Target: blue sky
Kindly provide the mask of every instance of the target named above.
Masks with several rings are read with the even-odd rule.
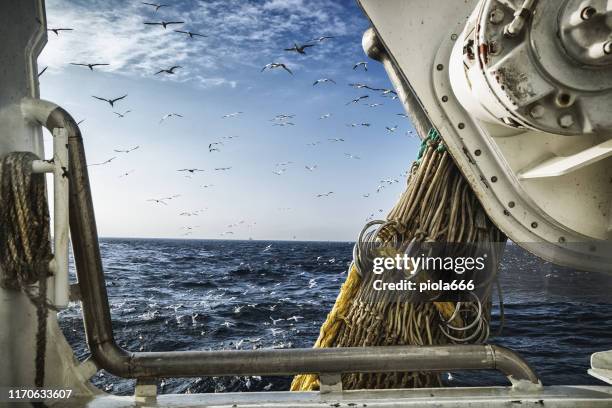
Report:
[[[381,96],[379,92],[351,88],[348,83],[364,83],[377,88],[391,88],[381,64],[369,60],[368,71],[351,69],[357,61],[368,61],[361,48],[361,36],[369,23],[352,0],[260,0],[165,1],[169,6],[158,11],[137,1],[46,0],[48,28],[69,27],[75,31],[49,34],[49,41],[39,60],[39,69],[49,67],[41,78],[41,97],[59,103],[81,121],[89,164],[117,157],[106,165],[89,167],[100,236],[133,237],[330,240],[353,240],[371,213],[381,219],[396,201],[405,184],[404,173],[415,156],[419,142],[408,132],[413,130],[398,100]],[[306,55],[283,51],[295,42],[304,43],[318,36],[335,36],[306,50]],[[295,125],[275,126],[271,119],[280,114],[292,114]],[[144,21],[185,21],[181,27],[145,26]],[[263,66],[272,62],[286,63],[294,75],[279,69],[260,72]],[[190,39],[171,29],[191,30],[209,37]],[[91,95],[114,99],[129,94],[113,108]],[[70,63],[110,63],[91,71]],[[159,69],[180,65],[175,75],[154,75]],[[164,205],[146,200],[180,194]],[[187,178],[181,168],[205,169]],[[169,113],[180,113],[184,118],[169,118],[160,124],[160,118]],[[369,94],[369,99],[346,106],[350,99]],[[209,152],[209,143],[222,142],[219,152]],[[315,80],[326,77],[337,82],[312,85]],[[346,124],[369,122],[370,127],[351,127]],[[128,154],[113,151],[141,146]],[[123,119],[112,113],[132,110]],[[244,113],[230,118],[222,117],[235,111]],[[398,179],[398,183],[380,183],[385,179]],[[385,128],[399,125],[392,134]],[[333,191],[327,198],[316,195]],[[226,171],[214,171],[221,167],[232,167]],[[312,172],[304,167],[317,165]],[[344,142],[329,141],[340,137]]]

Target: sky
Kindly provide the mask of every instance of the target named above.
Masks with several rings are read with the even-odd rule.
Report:
[[[419,143],[399,101],[375,91],[351,88],[350,83],[363,83],[375,88],[392,88],[381,64],[367,58],[362,49],[361,38],[369,23],[353,0],[238,0],[164,1],[169,6],[158,9],[132,0],[46,0],[48,28],[70,28],[74,31],[49,32],[47,45],[38,59],[39,70],[48,67],[40,79],[41,97],[65,107],[81,125],[89,165],[110,160],[109,164],[89,166],[99,236],[106,237],[354,241],[367,219],[384,217],[405,187],[405,173],[417,153]],[[304,55],[286,50],[296,42],[313,44]],[[294,74],[278,69],[261,70],[267,63],[284,63]],[[161,21],[184,21],[167,29],[143,23]],[[128,94],[113,107],[91,96],[113,99]],[[295,124],[280,126],[273,118],[282,114],[295,116],[284,121]],[[108,63],[92,70],[69,63]],[[190,38],[174,29],[199,33],[208,37]],[[155,72],[178,65],[174,75]],[[336,81],[312,85],[319,78],[329,78]],[[205,170],[192,173],[178,171],[187,167]],[[368,60],[368,70],[353,65]],[[321,36],[334,36],[321,42],[310,41]],[[50,135],[45,135],[46,149],[50,153]],[[218,151],[209,151],[210,143],[218,143]],[[161,203],[149,200],[176,196]],[[177,113],[181,116],[160,120],[170,113]],[[366,95],[359,103],[346,103]],[[138,147],[129,153],[115,152]],[[130,112],[121,118],[116,113]],[[347,126],[353,123],[371,126]]]

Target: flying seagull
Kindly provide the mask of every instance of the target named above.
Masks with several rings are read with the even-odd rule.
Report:
[[[92,97],[99,100],[104,101],[109,103],[111,107],[114,107],[114,103],[118,101],[123,99],[129,95],[126,94],[122,96],[114,99],[108,99],[92,95]]]
[[[297,52],[297,53],[305,55],[306,54],[305,49],[305,48],[312,47],[315,45],[313,44],[306,44],[300,45],[296,43],[293,44],[295,45],[291,48],[287,48],[283,49],[286,51],[290,51]]]
[[[294,163],[292,161],[288,161],[286,162],[281,162],[276,164],[276,168],[277,167],[287,166]]]
[[[157,75],[161,73],[171,74],[175,74],[174,70],[182,68],[181,66],[173,66],[167,69],[162,69],[155,73],[155,75]]]
[[[181,195],[172,195],[174,196],[160,198],[158,199],[149,199],[146,201],[151,201],[160,204],[168,205],[167,204],[165,201],[175,198],[179,197]]]
[[[156,4],[152,3],[142,2],[143,4],[148,5],[154,7],[155,7],[155,12],[157,12],[160,8],[167,7],[169,6],[165,4]]]
[[[159,22],[144,22],[145,25],[159,25],[166,29],[168,25],[172,25],[183,24],[185,23],[182,21],[163,21]]]
[[[161,118],[161,119],[159,123],[161,123],[167,119],[173,117],[178,117],[182,118],[183,116],[179,114],[175,113],[169,113],[165,115]]]
[[[374,90],[378,90],[377,88],[373,88],[366,84],[360,83],[349,83],[348,85],[354,88],[359,89],[366,88],[364,89]]]
[[[176,171],[183,172],[188,172],[192,174],[196,172],[204,172],[204,170],[195,168],[187,168],[183,169],[180,169]]]
[[[344,142],[344,139],[340,138],[331,138],[327,140],[330,140],[328,141],[335,142]]]
[[[212,142],[214,143],[210,143],[208,147],[210,152],[211,151],[215,150],[218,151],[220,150],[217,148],[212,147],[218,145],[223,145],[223,143],[219,142]]]
[[[216,168],[213,170],[218,171],[224,171],[229,170],[233,167],[219,167],[221,168]]]
[[[331,113],[327,113],[322,115],[318,118],[321,119],[326,119],[331,117],[332,115]]]
[[[382,103],[374,103],[370,104],[366,104],[366,106],[371,107],[376,107],[381,106],[384,104]]]
[[[198,37],[207,37],[207,36],[202,34],[196,33],[189,31],[177,30],[173,30],[174,32],[183,34],[187,35],[190,39],[192,39],[197,36]]]
[[[103,165],[107,164],[111,162],[115,159],[116,159],[116,155],[115,157],[111,157],[111,158],[99,163],[96,163],[90,164],[87,166],[94,166]]]
[[[115,149],[114,152],[121,153],[129,153],[135,150],[136,150],[141,146],[137,145],[136,146],[126,150],[123,150]]]
[[[396,125],[391,127],[387,126],[385,127],[388,132],[391,133],[395,132],[398,127],[398,125]]]
[[[399,180],[397,179],[388,178],[380,181],[382,183],[388,183],[386,184],[391,185],[395,183],[399,183]]]
[[[159,204],[167,205],[168,204],[164,201],[167,199],[163,198],[161,199],[149,199],[146,201],[151,201],[155,202]]]
[[[369,98],[369,95],[364,95],[356,98],[347,103],[346,105],[355,104],[356,104],[360,101],[364,99]]]
[[[211,152],[215,151],[220,152],[220,149],[213,146],[219,145],[223,145],[223,143],[221,142],[212,142],[214,143],[210,143],[208,147],[209,148],[209,152]]]
[[[127,114],[131,112],[131,110],[127,110],[123,113],[116,112],[112,112],[115,114],[120,118],[124,118]]]
[[[280,114],[278,115],[277,115],[272,119],[269,121],[283,121],[287,119],[290,119],[295,117],[295,114]]]
[[[273,325],[276,325],[278,321],[283,321],[286,320],[282,318],[276,319],[272,318],[272,316],[269,316],[270,320],[271,320]]]
[[[57,35],[55,36],[59,36],[59,32],[64,31],[72,31],[75,29],[69,28],[50,28],[46,30],[49,31],[51,31]]]
[[[91,64],[87,63],[70,63],[70,65],[80,66],[87,67],[92,71],[94,70],[94,67],[101,66],[107,66],[111,64],[103,63],[95,63]]]
[[[395,115],[400,116],[401,116],[405,118],[409,118],[409,116],[404,113],[398,113]]]
[[[331,195],[332,194],[334,193],[331,191],[326,193],[321,194],[317,194],[316,198],[317,197],[327,197]]]
[[[223,115],[222,118],[230,118],[235,117],[243,113],[244,112],[239,111],[237,112],[235,112]]]
[[[192,212],[188,212],[186,211],[179,214],[181,216],[198,216],[200,212],[202,212],[206,209],[199,209]]]
[[[313,86],[317,85],[321,83],[325,83],[330,82],[334,84],[336,84],[336,82],[332,79],[326,78],[322,78],[317,80],[313,83]]]
[[[122,178],[127,176],[134,172],[136,170],[130,170],[120,175],[119,178]]]
[[[356,156],[348,153],[344,153],[345,156],[350,159],[358,159],[356,160],[362,159],[358,156]]]
[[[323,36],[310,40],[313,41],[322,42],[328,39],[332,39],[336,37],[333,36]]]
[[[311,166],[306,165],[305,168],[310,171],[312,172],[313,171],[317,168],[317,165],[316,164]]]
[[[267,69],[272,70],[270,69],[282,68],[288,72],[289,73],[293,75],[293,72],[283,63],[269,63],[262,68],[261,72],[262,72]]]
[[[365,71],[368,71],[368,67],[367,69],[368,63],[364,61],[360,61],[362,62],[358,62],[353,66],[353,70],[357,69],[359,67],[363,67]]]
[[[375,89],[383,92],[380,94],[383,96],[391,95],[393,95],[397,96],[397,94],[394,90],[388,89]]]

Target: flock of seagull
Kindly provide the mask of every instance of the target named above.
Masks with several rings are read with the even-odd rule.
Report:
[[[304,43],[294,42],[293,46],[284,49],[283,51],[304,55],[314,47],[318,46],[322,43],[333,40],[335,36],[321,36]],[[128,98],[128,93],[120,96],[110,98],[92,95],[95,99],[108,104],[119,119],[124,118],[132,111],[128,109],[123,111],[116,111],[116,105]],[[397,93],[391,89],[373,87],[364,83],[348,83],[350,87],[359,90],[378,92],[380,96],[389,98],[393,100],[398,98]],[[273,126],[295,126],[294,114],[279,114],[270,120]],[[145,21],[146,26],[158,26],[164,30],[183,26],[184,21],[161,21]],[[383,105],[382,103],[363,103],[370,99],[370,94],[364,93],[347,102],[347,106],[361,104],[373,108]],[[260,72],[280,69],[294,76],[293,70],[286,63],[278,62],[267,63]],[[223,140],[212,142],[208,145],[209,153],[219,153],[226,142],[239,136],[224,136]],[[152,76],[167,75],[174,75],[183,67],[178,64],[152,72]],[[109,63],[70,62],[70,65],[86,68],[93,72],[99,67],[109,66]],[[181,195],[172,195],[164,197],[147,199],[151,203],[168,206],[168,201],[176,199]],[[206,35],[186,30],[172,29],[172,32],[183,35],[192,40]],[[292,162],[278,163],[272,173],[279,176],[283,175]],[[338,85],[333,78],[319,78],[312,83],[313,87],[325,84]],[[389,185],[399,182],[399,179],[383,179],[376,189],[377,193]],[[171,5],[142,2],[143,5],[153,8],[155,14]],[[205,170],[197,168],[183,168],[176,171],[183,173],[189,177]],[[182,114],[173,112],[165,114],[158,123],[162,124],[167,120],[173,118],[183,118]],[[71,28],[58,27],[46,29],[58,36],[64,32],[75,31]],[[368,64],[365,60],[354,64],[352,69],[368,72]],[[116,154],[128,154],[140,148],[139,145],[124,149],[113,149]],[[114,156],[101,162],[89,164],[89,166],[101,166],[109,164],[118,158]],[[237,117],[245,112],[238,111],[222,115],[223,120]],[[180,216],[196,216],[204,210],[182,211]],[[370,127],[371,123],[363,122],[361,123],[348,123],[347,127]],[[318,168],[318,164],[308,164],[303,167],[311,173]],[[398,129],[398,125],[385,126],[387,133],[393,133]],[[345,152],[346,159],[360,160],[362,157]],[[336,137],[327,139],[332,143],[346,142],[344,138]],[[316,198],[330,197],[335,192],[328,192],[316,194]],[[326,113],[319,116],[320,120],[332,118],[332,113]],[[229,171],[231,166],[214,168],[215,171]],[[135,170],[130,170],[120,174],[120,178],[129,176]],[[184,227],[187,231],[184,235],[191,235],[193,227]],[[320,141],[308,143],[311,147],[319,145]],[[365,221],[372,219],[376,215],[372,212]],[[38,73],[39,77],[46,71],[46,67]],[[202,188],[210,188],[212,184],[202,185]],[[403,113],[398,113],[397,116],[408,117]],[[233,234],[231,230],[220,235]],[[405,135],[412,135],[413,131],[407,131]],[[369,197],[370,193],[361,195],[365,198]],[[382,212],[382,208],[377,211]]]

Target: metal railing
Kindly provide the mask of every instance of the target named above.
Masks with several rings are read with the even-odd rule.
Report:
[[[309,373],[336,378],[342,373],[377,372],[444,371],[494,369],[499,370],[512,380],[524,380],[540,386],[538,377],[525,361],[511,350],[493,345],[402,346],[382,347],[267,350],[145,352],[128,352],[117,345],[114,338],[101,258],[83,142],[78,126],[66,111],[52,103],[38,100],[29,100],[30,115],[49,129],[63,128],[68,132],[69,167],[69,214],[72,243],[87,339],[92,358],[98,367],[120,377],[144,379],[164,377],[228,376],[237,375],[288,375]]]

